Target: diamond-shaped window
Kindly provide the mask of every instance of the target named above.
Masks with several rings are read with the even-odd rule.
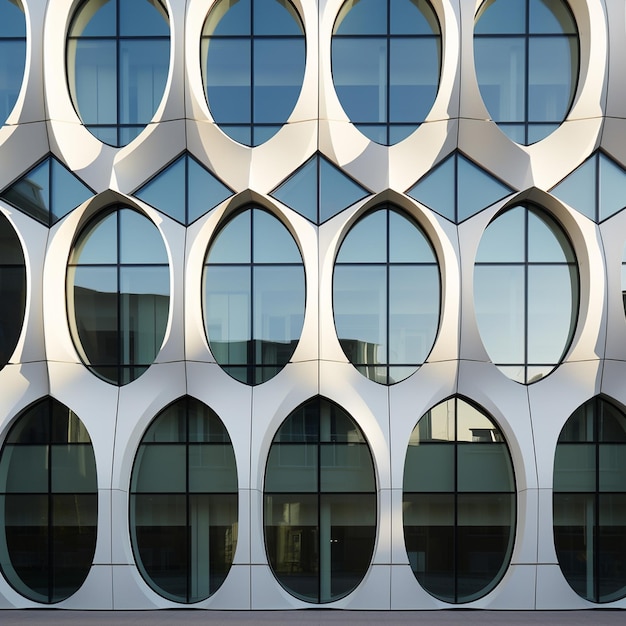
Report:
[[[0,198],[14,206],[21,211],[43,223],[47,226],[51,226],[65,216],[72,210],[94,195],[94,191],[86,185],[53,156],[50,155],[8,187],[0,194]]]
[[[371,193],[343,172],[321,155],[317,154],[312,157],[270,194],[316,224],[320,224],[333,217],[349,206],[369,195]]]
[[[163,169],[134,193],[135,196],[144,201],[183,224],[188,225],[200,217],[232,195],[233,191],[206,169],[194,158],[190,154],[185,153]]]
[[[600,222],[612,216],[623,209],[626,205],[626,171],[603,152],[596,152],[553,188],[551,192],[554,196],[571,206],[596,222]]]
[[[438,165],[421,179],[411,188],[406,192],[410,197],[422,203],[451,221],[459,223],[472,216],[501,199],[512,193],[513,189],[491,175],[461,154],[455,152]]]

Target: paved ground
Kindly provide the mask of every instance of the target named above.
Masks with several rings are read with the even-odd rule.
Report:
[[[275,611],[208,611],[198,610],[124,611],[72,611],[39,610],[0,610],[0,626],[102,626],[106,625],[127,626],[174,626],[183,625],[238,626],[286,624],[300,626],[321,626],[337,624],[354,626],[380,624],[391,625],[431,625],[443,626],[494,625],[503,626],[507,625],[592,626],[624,626],[626,622],[626,610],[546,611],[487,611],[465,610],[421,611],[347,611],[325,610]]]

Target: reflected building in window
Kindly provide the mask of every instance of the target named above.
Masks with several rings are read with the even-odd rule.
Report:
[[[620,59],[626,58],[626,8],[615,0],[0,0],[0,606],[4,609],[169,610],[253,610],[626,609],[626,80]]]

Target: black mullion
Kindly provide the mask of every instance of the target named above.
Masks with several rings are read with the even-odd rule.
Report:
[[[385,338],[386,342],[386,384],[390,384],[390,247],[390,237],[389,233],[390,227],[390,210],[387,206],[386,213],[386,287],[386,326],[385,330],[386,336]]]
[[[121,111],[120,100],[120,26],[120,13],[119,0],[116,0],[116,33],[115,37],[116,49],[116,136],[117,140],[116,145],[119,146],[121,142],[120,115]],[[119,291],[119,283],[118,285],[118,293]],[[122,359],[118,359],[119,362]]]
[[[248,343],[247,354],[247,364],[246,364],[248,384],[254,385],[257,371],[257,366],[255,354],[254,318],[254,229],[254,213],[255,209],[250,209],[250,264],[249,262],[250,273],[250,327],[249,331],[250,335],[250,339]]]
[[[600,155],[596,152],[595,159],[595,185],[594,196],[595,200],[594,215],[598,224],[600,221]]]
[[[385,103],[386,109],[385,113],[386,123],[386,141],[387,145],[390,145],[390,90],[390,67],[391,63],[390,59],[391,51],[391,23],[390,25],[391,17],[391,2],[387,1],[387,9],[386,40],[387,55],[386,62],[386,83],[385,87],[386,91],[386,98]],[[386,362],[389,362],[388,357]]]
[[[524,384],[528,384],[528,343],[529,339],[528,334],[528,296],[529,254],[529,215],[530,209],[525,206],[524,217]]]
[[[459,532],[458,523],[458,431],[458,398],[454,398],[454,489],[453,506],[454,510],[453,545],[453,562],[454,600],[456,604],[458,601],[458,537]]]
[[[116,258],[117,262],[116,266],[117,296],[117,325],[118,341],[117,370],[118,386],[123,381],[123,366],[122,362],[123,350],[123,344],[122,323],[121,319],[122,315],[122,295],[120,291],[121,279],[121,244],[120,207],[115,208],[116,220]]]
[[[459,202],[459,195],[458,172],[458,162],[459,160],[458,153],[455,153],[454,158],[454,216],[454,220],[458,225],[459,219],[459,212],[458,208]]]
[[[320,403],[318,400],[317,405],[318,414],[317,459],[317,496],[318,502],[317,519],[318,537],[317,535],[318,547],[318,568],[317,593],[318,603],[321,603],[321,578],[322,574],[321,559],[321,553],[322,549],[321,542],[322,533],[321,524],[321,507],[322,503],[321,486],[321,436],[320,429],[321,425],[320,412]]]
[[[251,89],[250,96],[250,146],[255,146],[255,133],[254,106],[255,81],[254,60],[255,34],[254,11],[255,2],[252,0],[250,2],[250,85]]]
[[[593,559],[592,563],[593,571],[594,601],[599,602],[600,594],[599,571],[600,573],[599,542],[599,528],[600,524],[599,516],[600,508],[599,504],[600,496],[600,462],[599,458],[600,454],[600,417],[601,405],[597,397],[594,400],[594,433],[596,453],[595,464],[595,482],[594,507],[593,541]]]
[[[530,30],[530,9],[528,0],[527,0],[525,8],[525,85],[524,112],[525,144],[528,145],[529,139],[529,66]]]
[[[53,599],[54,579],[53,573],[54,565],[53,537],[54,529],[54,514],[52,488],[52,442],[53,438],[52,409],[52,398],[49,397],[47,403],[49,437],[47,442],[48,450],[48,544],[47,548],[48,552],[48,602],[52,603]]]
[[[191,593],[191,551],[192,547],[191,542],[190,511],[189,469],[189,405],[189,400],[187,396],[185,403],[185,504],[187,545],[186,564],[186,600],[189,604]]]

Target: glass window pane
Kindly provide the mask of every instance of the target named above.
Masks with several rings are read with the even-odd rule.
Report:
[[[390,42],[389,107],[389,122],[408,122],[421,123],[429,113],[437,93],[439,78],[439,39],[431,38],[425,39],[401,39]]]
[[[515,510],[515,495],[489,494],[471,495],[458,495],[456,560],[457,570],[457,602],[467,602],[482,596],[495,587],[501,578],[508,565],[513,545]]]
[[[572,75],[572,68],[576,66],[575,60],[572,55],[576,53],[572,45],[576,41],[565,38],[535,38],[529,42],[528,113],[529,121],[561,121],[565,116],[569,107],[572,94],[572,84],[576,77]],[[546,63],[545,59],[550,59],[550,63]]]
[[[317,445],[304,443],[288,443],[282,444],[274,443],[270,451],[267,463],[265,481],[265,492],[313,492],[318,490],[318,454]]]
[[[26,44],[25,40],[8,40],[2,41],[0,38],[0,125],[3,124],[13,109],[21,88],[24,73],[26,53]],[[0,19],[0,37],[2,37],[1,31],[5,25]],[[3,3],[7,5],[7,0]]]
[[[556,551],[560,567],[567,581],[574,591],[584,598],[594,601],[596,596],[594,589],[594,552],[593,529],[596,522],[595,505],[595,498],[593,494],[564,494],[554,493],[554,538]]]
[[[475,443],[458,445],[458,490],[466,492],[491,492],[514,491],[513,473],[507,446],[503,443]]]
[[[208,47],[206,76],[208,101],[213,119],[220,124],[226,124],[236,122],[243,123],[251,123],[251,99],[252,95],[251,84],[251,42],[244,40],[228,40],[212,39]]]
[[[182,444],[155,444],[145,445],[140,448],[135,462],[136,468],[133,473],[133,481],[131,487],[133,491],[148,493],[158,493],[169,492],[184,493],[186,489],[186,446]]]
[[[81,265],[100,264],[113,264],[117,263],[118,222],[117,218],[118,216],[117,212],[113,211],[99,220],[97,224],[97,228],[90,229],[81,236],[72,252],[71,263],[80,263]]]
[[[375,34],[384,34],[387,30],[387,13],[385,4],[374,0],[362,0],[353,4],[347,2],[342,8],[334,28],[333,35],[352,35]]]
[[[189,492],[207,492],[216,493],[237,492],[237,477],[235,459],[232,445],[230,441],[222,444],[195,444],[189,446]]]
[[[252,339],[251,308],[251,273],[248,267],[230,267],[208,266],[205,270],[205,303],[204,312],[207,335],[214,355],[219,364],[244,364],[248,362],[247,353],[247,342]]]
[[[109,40],[69,40],[68,45],[68,54],[75,59],[74,80],[70,85],[74,101],[80,103],[81,118],[85,124],[115,124],[117,120],[117,53],[115,41]]]
[[[597,557],[600,564],[598,579],[598,602],[607,602],[622,599],[626,593],[626,573],[622,566],[622,559],[626,549],[626,494],[604,494],[599,496],[599,501]],[[625,482],[621,481],[621,491]]]
[[[389,262],[402,263],[436,263],[436,258],[433,250],[428,240],[419,227],[416,226],[412,221],[400,214],[394,211],[389,211],[389,238],[391,243],[389,251]]]
[[[326,443],[320,446],[320,491],[327,492],[373,492],[375,488],[374,475],[372,460],[367,444],[343,444]]]
[[[474,272],[474,289],[476,316],[482,340],[493,362],[497,364],[521,364],[525,362],[524,340],[525,336],[524,313],[525,308],[524,283],[524,267],[476,265]]]
[[[304,74],[305,52],[303,39],[282,39],[257,40],[254,44],[254,66],[253,119],[255,123],[282,123],[286,121],[294,107],[299,95]]]
[[[419,445],[409,445],[405,461],[404,478],[404,492],[452,492],[455,488],[455,448],[453,443],[423,443]]]
[[[387,246],[386,237],[387,233],[386,220],[387,211],[380,210],[369,214],[365,218],[358,221],[351,229],[342,244],[336,262],[340,263],[383,263],[387,261]]]
[[[401,267],[389,267],[389,363],[408,364],[416,364],[423,363],[432,348],[439,322],[439,274],[436,267]]]
[[[476,258],[476,262],[523,262],[525,258],[525,243],[524,239],[525,223],[525,211],[523,207],[516,207],[501,214],[489,224],[482,237]]]
[[[392,0],[389,2],[390,12],[390,32],[393,34],[412,34],[429,35],[434,33],[439,34],[439,25],[435,14],[429,3],[425,0]]]
[[[623,491],[626,486],[626,446],[622,443],[602,443],[599,447],[598,472],[599,470],[599,483],[598,487],[600,491],[612,491],[616,492]]]
[[[575,262],[575,257],[570,244],[563,230],[549,216],[538,211],[528,211],[528,260],[534,262]]]
[[[255,0],[253,3],[253,30],[256,35],[302,35],[303,31],[298,14],[291,4],[282,0]]]
[[[494,122],[513,122],[525,120],[525,102],[526,98],[525,69],[526,64],[524,39],[490,37],[474,40],[475,67],[482,98]]]
[[[332,54],[333,79],[338,97],[348,117],[354,122],[387,122],[387,48],[385,40],[373,38],[359,38],[357,39],[338,39],[333,41]]]
[[[119,81],[120,97],[118,113],[118,123],[123,124],[138,124],[145,125],[151,120],[162,98],[167,78],[169,63],[169,40],[120,40],[119,45]]]
[[[444,601],[455,602],[455,574],[455,510],[453,494],[419,494],[415,495],[405,494],[403,500],[403,513],[405,544],[410,565],[419,583],[427,592]]]
[[[264,516],[265,541],[268,558],[272,569],[279,581],[293,596],[308,601],[319,602],[319,537],[318,498],[317,494],[279,495],[265,495]]]
[[[49,461],[47,445],[31,445],[24,446],[6,446],[2,455],[3,465],[6,469],[0,488],[8,493],[46,493],[48,489],[48,473]]]
[[[387,359],[387,283],[385,267],[371,266],[357,267],[337,265],[334,274],[334,315],[337,334],[348,359],[354,364],[368,364],[385,363]]]
[[[576,26],[570,10],[566,3],[559,0],[529,0],[529,27],[531,33],[570,34],[576,34]]]
[[[577,492],[575,491],[593,492],[596,488],[596,448],[594,444],[568,443],[560,443],[557,447],[555,454],[554,469],[554,479],[553,488],[555,492],[560,491]]]
[[[478,13],[475,28],[475,34],[519,34],[524,33],[526,20],[526,10],[527,0],[508,0],[504,1],[492,0],[487,0],[482,6]]]
[[[85,493],[97,491],[97,481],[95,460],[91,443],[76,444],[71,443],[66,445],[52,445],[50,449],[51,481],[51,488],[54,493]]]
[[[167,14],[160,0],[135,0],[132,2],[119,2],[119,11],[120,33],[123,36],[169,36],[169,31]]]
[[[119,210],[120,238],[120,263],[152,264],[157,263],[168,264],[168,259],[166,249],[158,228],[147,218],[135,210]]]
[[[251,213],[247,211],[237,215],[228,221],[227,225],[221,229],[211,245],[207,259],[207,263],[251,263]]]
[[[527,358],[529,363],[540,363],[555,364],[561,360],[564,350],[568,345],[572,333],[575,316],[575,287],[576,275],[570,266],[529,266],[528,271],[528,349]]]
[[[302,259],[298,248],[289,231],[282,222],[266,211],[255,210],[253,214],[253,227],[254,231],[253,244],[254,255],[253,262],[258,263],[301,263]]]

